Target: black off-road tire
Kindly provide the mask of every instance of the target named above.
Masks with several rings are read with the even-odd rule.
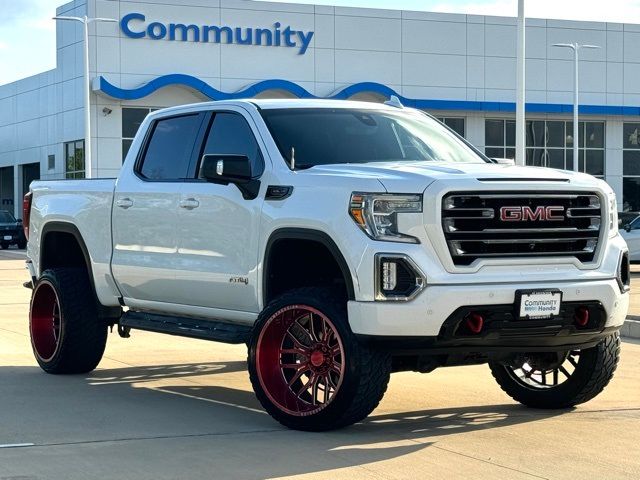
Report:
[[[342,428],[358,422],[367,417],[378,405],[386,391],[391,371],[391,356],[386,352],[373,349],[359,342],[349,327],[346,309],[346,301],[338,292],[323,288],[301,288],[286,293],[273,300],[263,311],[257,320],[249,347],[248,364],[250,379],[257,398],[268,413],[279,422],[288,428],[306,431],[324,431]],[[293,305],[305,305],[316,309],[330,319],[340,337],[344,348],[345,366],[342,383],[335,396],[321,411],[308,415],[293,415],[285,411],[269,398],[259,376],[256,354],[261,333],[268,321],[279,312]]]
[[[78,374],[90,372],[96,368],[104,353],[107,335],[107,324],[99,319],[97,302],[87,273],[84,269],[66,268],[57,268],[44,271],[33,288],[30,312],[30,329],[32,346],[37,362],[44,371],[51,374]],[[51,296],[51,292],[55,292],[55,300],[58,304],[58,335],[54,346],[47,343],[46,333],[37,333],[40,325],[48,326],[46,317],[49,307],[47,303]],[[44,342],[45,348],[40,345]],[[44,316],[44,320],[38,320]]]
[[[511,367],[499,363],[491,362],[489,364],[493,376],[504,392],[516,401],[532,408],[549,409],[557,409],[568,408],[589,401],[601,393],[613,377],[619,360],[620,344],[619,333],[607,337],[594,347],[581,351],[578,364],[571,376],[564,382],[556,386],[544,389],[527,386],[515,376]]]
[[[2,243],[1,245],[0,243],[0,249],[8,249],[9,245],[7,244]]]
[[[17,243],[17,247],[20,249],[25,249],[27,245],[27,242],[25,241],[20,241]]]

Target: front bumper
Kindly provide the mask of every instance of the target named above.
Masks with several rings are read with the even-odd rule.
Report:
[[[619,329],[624,322],[628,310],[629,300],[629,293],[622,293],[618,281],[614,278],[604,280],[580,281],[553,281],[542,283],[451,285],[429,285],[417,298],[405,303],[349,301],[348,306],[349,322],[352,330],[356,335],[403,338],[438,337],[442,332],[444,324],[459,310],[470,307],[514,306],[516,290],[559,288],[563,293],[563,303],[579,304],[586,303],[599,303],[603,310],[603,322],[602,329],[613,330]],[[575,333],[576,339],[582,334]]]

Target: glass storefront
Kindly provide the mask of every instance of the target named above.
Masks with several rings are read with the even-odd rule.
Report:
[[[573,122],[559,120],[527,120],[526,125],[526,165],[573,170]],[[605,144],[604,140],[605,122],[579,122],[579,139],[580,145],[579,156],[579,171],[603,178],[605,170]],[[487,156],[495,158],[515,158],[515,120],[487,119],[485,123],[485,152]]]
[[[623,124],[623,196],[622,211],[640,212],[640,122],[632,122]]]

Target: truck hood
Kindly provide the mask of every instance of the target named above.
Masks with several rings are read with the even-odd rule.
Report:
[[[589,175],[575,172],[539,167],[526,167],[500,164],[480,163],[413,162],[403,162],[380,162],[364,164],[341,164],[316,166],[304,171],[313,175],[326,176],[347,177],[355,179],[377,179],[389,192],[416,193],[421,193],[432,183],[439,180],[452,181],[460,179],[476,179],[484,181],[513,179],[566,184],[574,186],[595,186],[600,181]]]

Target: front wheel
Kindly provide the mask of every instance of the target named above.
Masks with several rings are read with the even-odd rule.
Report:
[[[613,376],[619,359],[620,343],[619,333],[615,333],[591,348],[580,350],[574,350],[561,354],[526,354],[519,356],[517,360],[507,364],[495,362],[489,363],[492,374],[502,389],[515,400],[530,407],[547,409],[566,408],[589,401],[601,393]]]
[[[283,294],[268,305],[258,319],[250,345],[248,362],[250,377],[256,396],[270,415],[285,426],[298,430],[319,431],[341,428],[362,420],[374,410],[385,393],[390,376],[391,360],[388,354],[360,344],[348,326],[345,301],[331,289],[305,288]]]

